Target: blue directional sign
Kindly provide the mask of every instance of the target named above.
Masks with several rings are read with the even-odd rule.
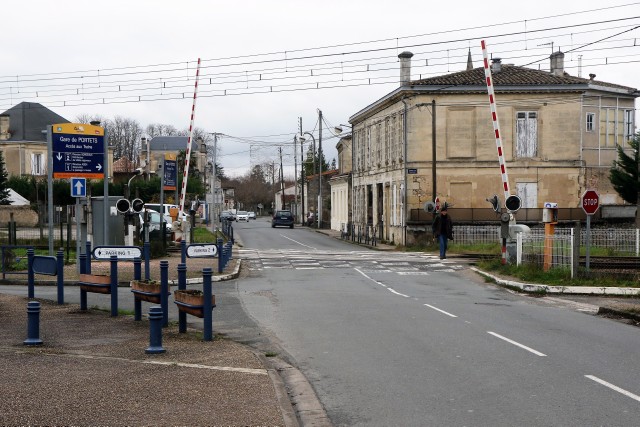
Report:
[[[100,179],[104,177],[104,128],[99,126],[74,123],[53,124],[52,127],[53,178],[68,178],[79,177]]]
[[[164,190],[176,190],[177,186],[177,167],[176,154],[172,153],[165,154],[165,158],[163,178],[163,182]]]
[[[74,197],[86,197],[86,178],[71,178],[71,196]]]

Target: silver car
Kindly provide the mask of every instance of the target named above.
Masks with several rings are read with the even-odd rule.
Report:
[[[238,211],[236,214],[236,221],[239,222],[244,221],[248,222],[249,220],[249,215],[247,211]]]

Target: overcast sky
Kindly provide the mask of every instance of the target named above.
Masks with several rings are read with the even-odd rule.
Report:
[[[548,70],[550,49],[566,51],[565,68],[571,75],[597,74],[597,79],[640,89],[640,3],[615,1],[611,4],[592,0],[516,2],[511,0],[439,2],[404,0],[327,0],[320,2],[272,0],[232,1],[122,1],[25,0],[4,5],[2,28],[2,65],[0,69],[0,112],[22,101],[39,102],[71,121],[81,114],[99,115],[106,118],[121,116],[137,120],[144,127],[152,123],[170,124],[179,129],[189,128],[197,60],[202,58],[194,125],[210,132],[221,132],[219,161],[229,176],[241,175],[254,163],[278,161],[278,147],[282,147],[286,171],[293,172],[293,140],[301,116],[303,129],[318,137],[318,108],[324,113],[323,148],[328,162],[337,155],[331,129],[398,86],[398,52],[413,51],[412,79],[464,70],[469,48],[476,68],[482,65],[481,39],[485,39],[490,53],[510,63]]]

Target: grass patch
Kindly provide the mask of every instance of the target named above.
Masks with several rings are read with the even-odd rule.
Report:
[[[205,227],[197,227],[193,229],[193,239],[194,243],[216,243],[218,238],[223,238],[224,240],[224,235],[220,232],[215,233],[211,231]]]
[[[480,269],[504,276],[508,276],[524,282],[548,285],[553,286],[585,286],[608,287],[631,287],[636,288],[640,287],[640,281],[629,278],[622,278],[610,275],[592,275],[598,277],[584,277],[584,274],[579,274],[579,277],[571,278],[571,271],[567,268],[553,268],[545,272],[541,267],[531,264],[525,264],[518,266],[514,264],[502,265],[501,260],[497,259],[485,259],[479,261],[477,265]]]

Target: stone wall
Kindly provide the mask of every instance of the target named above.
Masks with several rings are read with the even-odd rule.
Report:
[[[10,219],[10,214],[13,213],[13,219],[16,223],[18,227],[35,227],[38,223],[38,214],[28,206],[0,206],[0,227],[6,227]]]

